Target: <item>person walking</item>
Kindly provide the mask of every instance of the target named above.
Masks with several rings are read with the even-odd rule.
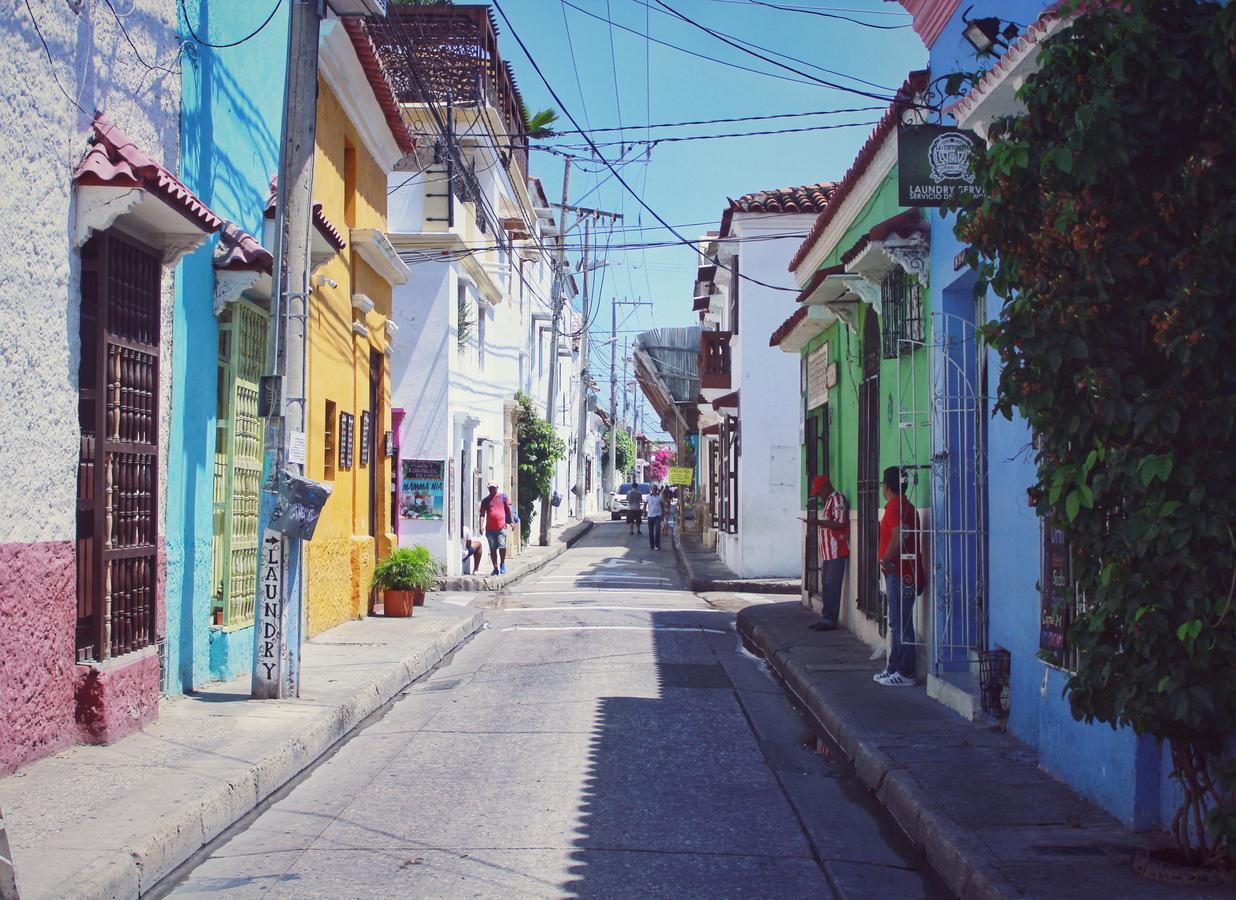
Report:
[[[821,580],[822,605],[820,620],[810,626],[814,631],[833,631],[839,626],[841,594],[850,556],[849,541],[849,515],[848,504],[844,495],[833,487],[827,475],[821,475],[814,478],[810,494],[823,504],[818,521],[818,539]]]
[[[925,575],[920,558],[917,537],[918,525],[916,508],[904,495],[905,486],[901,469],[897,466],[884,469],[882,491],[886,503],[880,523],[880,536],[878,550],[879,568],[885,580],[888,605],[888,624],[890,647],[886,670],[873,676],[875,681],[885,687],[914,686],[916,673],[915,636],[913,622],[914,602],[925,586]]]
[[[636,534],[642,533],[641,520],[643,502],[643,494],[639,488],[639,484],[633,482],[627,496],[629,534]]]
[[[677,494],[672,487],[667,486],[662,493],[663,525],[663,532],[668,532],[671,540],[671,549],[677,549],[677,535],[676,530],[679,505],[677,501]],[[660,544],[660,537],[658,537],[658,547]]]
[[[651,550],[661,550],[661,533],[663,510],[663,499],[660,486],[653,484],[647,505],[647,520],[649,527],[649,541]]]
[[[498,483],[491,480],[488,484],[488,495],[480,502],[480,511],[490,551],[490,556],[493,567],[491,577],[506,573],[507,528],[514,522],[509,499],[505,493],[500,492]]]

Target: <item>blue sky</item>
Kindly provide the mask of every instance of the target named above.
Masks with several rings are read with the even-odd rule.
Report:
[[[886,105],[882,100],[821,86],[742,52],[666,12],[655,0],[499,0],[511,21],[565,106],[585,129]],[[654,210],[693,239],[718,220],[727,200],[754,190],[839,179],[871,130],[867,123],[834,130],[658,144],[645,163],[642,144],[628,149],[620,173]],[[927,53],[899,4],[878,0],[777,0],[773,2],[900,28],[878,30],[819,15],[767,8],[749,0],[664,0],[668,6],[712,29],[799,59],[774,58],[814,76],[887,98],[910,70],[925,65]],[[696,255],[688,246],[610,250],[599,296],[601,302],[593,332],[593,369],[608,372],[607,338],[613,297],[650,299],[654,305],[633,315],[620,308],[620,340],[653,326],[693,324],[690,299]],[[584,158],[572,164],[571,203],[623,212],[625,228],[656,226],[656,221],[612,178],[596,187],[608,173],[602,164],[589,162],[587,149],[570,149]],[[876,121],[880,111],[644,131],[641,127],[592,135],[612,162],[624,151],[618,140]],[[574,128],[543,85],[499,15],[500,51],[512,64],[529,109],[559,108],[559,129]],[[530,167],[543,181],[552,201],[561,198],[562,161],[550,153],[533,151]],[[614,232],[613,244],[675,240],[666,230]],[[784,77],[775,78],[731,68],[647,41],[645,35],[704,55]],[[580,135],[564,135],[550,145],[584,147]],[[608,384],[601,401],[608,407]]]

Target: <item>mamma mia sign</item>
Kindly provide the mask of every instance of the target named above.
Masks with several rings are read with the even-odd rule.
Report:
[[[930,125],[902,126],[898,129],[899,203],[904,206],[937,207],[952,199],[957,190],[977,193],[970,159],[981,141],[974,132],[947,126]]]

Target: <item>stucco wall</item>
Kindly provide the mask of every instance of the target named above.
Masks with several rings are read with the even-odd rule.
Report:
[[[211,258],[218,238],[212,238],[179,265],[173,332],[173,390],[168,477],[168,649],[169,690],[174,693],[195,687],[210,679],[227,679],[252,667],[252,629],[223,632],[210,624],[216,586],[212,584],[213,490],[217,416],[216,404],[218,320],[213,310],[215,279]],[[182,60],[181,179],[220,215],[261,239],[270,180],[277,170],[287,34],[287,5],[256,35],[237,47],[214,49],[195,43]],[[243,7],[221,16],[206,2],[187,5],[195,34],[214,43],[224,43],[254,31],[269,11]],[[179,27],[190,37],[182,19]]]
[[[76,608],[73,549],[79,440],[77,401],[80,334],[79,255],[70,242],[73,223],[72,172],[85,153],[92,111],[102,110],[141,147],[173,170],[177,166],[179,81],[175,60],[178,46],[169,5],[151,0],[136,0],[123,21],[137,50],[122,37],[113,13],[103,4],[86,4],[78,14],[62,3],[35,0],[9,11],[5,29],[5,78],[0,86],[0,147],[9,163],[0,202],[0,237],[9,251],[0,275],[0,384],[13,401],[0,408],[0,457],[13,462],[0,493],[5,515],[0,521],[0,712],[0,771],[6,771],[75,739],[73,657]],[[172,273],[165,272],[163,283],[163,344],[160,404],[160,532],[165,516],[172,294]],[[49,49],[45,51],[31,19],[31,9]],[[157,699],[157,677],[146,693]],[[152,70],[138,56],[168,69]]]
[[[314,193],[326,216],[350,243],[317,271],[338,286],[322,283],[314,289],[310,305],[308,374],[307,477],[332,483],[333,491],[324,508],[313,540],[306,545],[308,635],[313,635],[348,620],[368,614],[368,579],[374,564],[374,539],[369,536],[370,466],[382,467],[380,485],[390,485],[389,461],[380,453],[363,467],[360,462],[362,411],[369,409],[370,350],[383,354],[387,339],[384,324],[391,311],[391,286],[362,260],[349,238],[350,228],[386,230],[386,173],[370,154],[344,108],[324,80],[319,81]],[[339,467],[337,433],[332,473],[328,478],[324,458],[326,401],[335,403],[333,429],[337,432],[340,412],[355,416],[352,468]],[[379,413],[372,426],[378,436],[390,428],[389,368],[383,355]],[[379,535],[383,547],[388,546],[389,488],[377,494]],[[345,196],[345,154],[350,150],[355,158],[355,197],[350,207]],[[352,295],[362,292],[374,302],[374,309],[362,318],[353,314]],[[362,322],[368,329],[367,337],[353,332],[353,321]]]

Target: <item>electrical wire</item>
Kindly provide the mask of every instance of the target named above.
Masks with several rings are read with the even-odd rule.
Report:
[[[53,80],[59,90],[71,104],[79,110],[83,116],[89,117],[89,113],[85,110],[77,100],[66,91],[55,71],[55,60],[44,36],[29,0],[24,0],[24,2],[36,33],[49,61],[49,70]]]
[[[111,12],[126,41],[129,45],[138,61],[150,71],[159,71],[169,74],[176,75],[180,74],[179,70],[170,68],[160,65],[148,63],[145,59],[129,34],[121,16],[117,12],[111,0],[103,0]]]
[[[282,0],[276,0],[271,11],[257,28],[249,34],[237,40],[225,43],[212,43],[201,38],[196,32],[190,19],[187,7],[186,0],[179,0],[179,5],[184,17],[185,23],[192,38],[199,45],[214,49],[225,49],[235,47],[245,43],[258,35],[271,21],[282,4]],[[204,4],[206,0],[201,0]]]
[[[886,109],[885,105],[871,105],[835,109],[795,112],[780,114],[762,114],[699,120],[688,120],[673,122],[620,126],[590,127],[582,130],[570,129],[553,129],[553,137],[576,134],[593,134],[626,130],[653,129],[748,122],[877,111]],[[508,137],[513,135],[502,135]]]
[[[877,30],[895,30],[910,27],[909,23],[893,25],[882,25],[866,22],[847,16],[815,9],[778,4],[761,0],[747,0],[750,4],[784,11],[800,13],[826,18],[844,21],[864,27]]]
[[[703,140],[814,132],[864,126],[873,127],[879,123],[878,119],[873,121],[852,122],[800,127],[702,135],[682,135],[670,136],[653,139],[649,143],[642,140],[631,142],[608,141],[588,142],[588,147],[616,146],[622,143],[636,143],[652,147],[659,144]],[[561,145],[552,149],[544,146],[535,146],[530,148],[552,153],[556,150],[569,149],[589,149],[581,145]]]

